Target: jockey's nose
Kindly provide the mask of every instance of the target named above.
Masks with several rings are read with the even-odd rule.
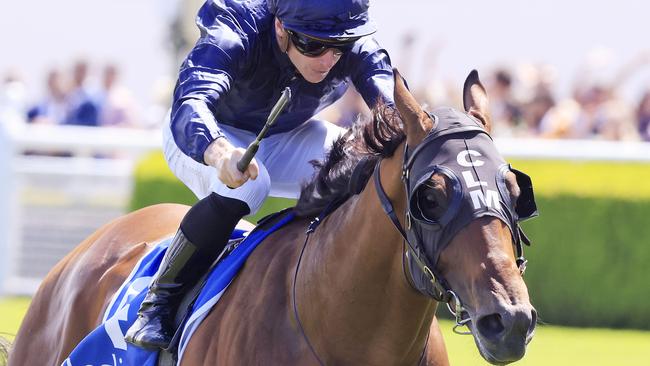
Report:
[[[340,58],[341,56],[339,51],[335,49],[329,49],[319,57],[319,60],[321,64],[321,66],[328,68],[326,69],[331,69],[337,62]]]

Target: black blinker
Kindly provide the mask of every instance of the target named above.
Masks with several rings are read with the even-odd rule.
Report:
[[[539,215],[534,196],[532,181],[530,177],[521,171],[514,169],[510,170],[515,174],[518,186],[519,186],[521,193],[517,201],[515,210],[520,220],[525,220]]]

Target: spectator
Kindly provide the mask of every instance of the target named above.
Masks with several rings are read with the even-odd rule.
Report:
[[[544,134],[546,129],[546,123],[543,121],[546,115],[556,104],[555,100],[550,90],[543,88],[536,88],[536,89],[530,101],[523,105],[522,113],[523,123],[524,126],[522,135],[527,136],[539,136]]]
[[[604,85],[600,85],[596,84],[577,92],[575,99],[580,106],[580,112],[578,116],[569,127],[566,137],[575,138],[591,138],[599,134],[606,122],[605,115],[604,105],[610,98],[610,90]]]
[[[46,95],[41,102],[30,108],[27,113],[27,120],[29,123],[50,124],[61,124],[65,121],[67,110],[67,88],[60,71],[56,69],[53,69],[48,72],[46,79]]]
[[[78,60],[73,67],[73,88],[69,95],[68,101],[69,107],[65,123],[69,125],[99,126],[99,112],[100,108],[96,98],[90,90],[87,84],[89,64],[83,60]]]
[[[4,75],[0,91],[0,123],[3,124],[23,122],[24,120],[26,93],[26,88],[18,71],[10,70]]]
[[[637,130],[635,129],[633,107],[632,109],[628,103],[619,98],[611,97],[602,105],[602,122],[598,127],[597,132],[597,138],[616,141],[629,140],[638,140]]]
[[[538,134],[540,137],[557,139],[558,138],[569,138],[572,126],[579,117],[581,110],[580,105],[574,99],[570,98],[560,102],[546,110],[546,112],[540,118],[538,126]],[[542,104],[546,103],[546,98],[542,98],[541,102]],[[536,116],[540,116],[539,112]],[[541,112],[541,107],[538,111]]]
[[[522,117],[522,111],[519,103],[512,94],[512,85],[513,81],[510,72],[504,69],[498,69],[492,76],[489,84],[490,105],[494,124],[493,126],[495,135],[502,136],[511,136],[515,134],[515,130],[521,125]]]
[[[647,90],[642,97],[637,108],[636,113],[637,130],[641,139],[646,142],[650,142],[650,90]]]
[[[126,127],[135,127],[136,120],[135,115],[135,108],[131,93],[125,88],[119,85],[119,71],[116,65],[110,64],[104,68],[102,82],[103,89],[101,99],[101,109],[99,117],[99,126]]]
[[[605,86],[596,84],[588,86],[579,85],[575,88],[574,97],[561,102],[556,106],[550,109],[543,118],[540,127],[541,136],[548,138],[562,138],[577,139],[594,138],[600,133],[604,126],[605,122],[605,103],[610,100],[610,91]]]

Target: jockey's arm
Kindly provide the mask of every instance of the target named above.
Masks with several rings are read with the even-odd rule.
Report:
[[[222,96],[228,93],[234,78],[238,75],[242,62],[246,57],[248,46],[247,39],[240,37],[241,31],[233,28],[232,24],[226,24],[213,14],[214,8],[204,6],[199,13],[197,24],[201,30],[201,37],[182,65],[174,93],[171,116],[171,130],[175,141],[182,152],[200,163],[214,167],[220,179],[230,187],[238,187],[249,178],[255,179],[258,172],[257,164],[254,160],[243,174],[236,169],[236,163],[244,153],[244,149],[234,147],[225,137],[212,111]]]
[[[388,54],[386,50],[380,47],[378,43],[372,37],[367,37],[360,43],[360,48],[356,53],[355,57],[350,60],[350,66],[352,82],[357,90],[361,95],[369,108],[373,108],[377,103],[381,102],[390,106],[394,105],[393,98],[394,82],[391,62]]]
[[[196,23],[201,35],[181,66],[173,97],[171,116],[171,129],[174,140],[183,153],[200,163],[205,164],[204,155],[209,145],[215,140],[224,136],[213,113],[221,98],[229,92],[232,84],[239,76],[248,56],[251,39],[245,35],[253,31],[250,28],[253,23],[248,15],[207,1],[200,9],[196,19]]]

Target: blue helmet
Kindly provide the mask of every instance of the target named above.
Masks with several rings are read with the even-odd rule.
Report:
[[[342,40],[342,39],[362,37],[376,32],[376,26],[369,18],[368,10],[369,6],[369,0],[269,0],[269,10],[279,18],[285,28],[317,38]]]

